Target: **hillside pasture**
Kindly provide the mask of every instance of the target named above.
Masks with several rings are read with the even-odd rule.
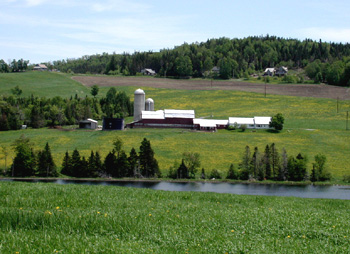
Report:
[[[296,156],[300,152],[309,158],[308,166],[311,171],[314,156],[319,153],[325,154],[327,158],[327,166],[332,174],[337,178],[341,178],[345,174],[350,174],[350,135],[346,128],[346,111],[350,111],[350,100],[338,100],[323,98],[315,98],[275,95],[259,93],[225,90],[197,90],[156,88],[149,86],[137,86],[145,90],[147,98],[153,98],[155,102],[155,109],[194,109],[197,117],[220,119],[227,119],[232,116],[244,117],[263,116],[272,116],[279,112],[283,114],[285,118],[284,130],[280,133],[276,133],[264,130],[231,131],[221,130],[215,133],[201,132],[182,129],[128,129],[122,132],[115,131],[111,132],[79,130],[66,128],[62,130],[50,129],[31,129],[16,131],[0,132],[1,145],[7,147],[10,153],[8,157],[7,166],[11,164],[14,153],[11,145],[23,134],[30,138],[36,150],[44,148],[46,142],[49,142],[56,164],[60,166],[64,155],[67,150],[71,152],[76,148],[87,158],[90,154],[90,150],[99,151],[103,158],[113,147],[112,142],[115,137],[120,136],[124,142],[124,149],[128,153],[133,146],[137,151],[144,136],[150,140],[153,147],[162,172],[166,175],[167,170],[176,160],[180,162],[182,152],[200,152],[202,165],[208,174],[214,168],[220,170],[224,175],[232,162],[239,165],[245,146],[249,145],[252,151],[256,145],[262,153],[267,144],[275,143],[280,152],[284,147],[290,155]],[[1,74],[16,77],[11,86],[22,83],[23,94],[29,94],[31,90],[36,91],[34,95],[41,95],[49,97],[56,95],[70,97],[77,91],[84,96],[89,95],[89,88],[71,80],[69,76],[56,73],[29,73]],[[132,97],[136,87],[132,86],[116,86],[117,91],[124,91],[127,95]],[[99,97],[104,96],[110,86],[101,86]],[[136,78],[145,83],[158,79],[145,77]],[[0,168],[4,168],[5,164],[4,154],[0,153]],[[2,79],[0,86],[0,91],[9,90]],[[56,81],[60,88],[56,90],[52,88],[51,79]],[[42,89],[35,87],[36,81],[42,85]],[[23,79],[22,75],[27,75],[29,80]],[[133,120],[129,117],[127,123]]]

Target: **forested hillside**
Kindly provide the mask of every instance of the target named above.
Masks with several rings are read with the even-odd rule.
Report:
[[[309,66],[307,74],[317,82],[326,82],[339,85],[348,85],[350,68],[349,66],[350,44],[330,43],[320,41],[306,40],[286,39],[267,35],[263,37],[250,37],[242,39],[232,39],[226,38],[210,39],[205,42],[188,44],[186,43],[173,49],[164,49],[159,52],[140,52],[117,54],[110,54],[104,53],[100,55],[84,56],[78,59],[70,59],[51,62],[51,67],[65,72],[84,73],[135,75],[144,68],[154,69],[159,76],[178,77],[201,77],[210,75],[210,70],[215,66],[220,67],[220,77],[224,79],[234,77],[238,78],[262,71],[268,67],[286,66],[290,69],[305,68]]]

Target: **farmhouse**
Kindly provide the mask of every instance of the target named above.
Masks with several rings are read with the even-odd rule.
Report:
[[[156,75],[156,72],[154,70],[147,68],[143,69],[142,68],[141,72],[143,75],[147,75],[152,76]]]
[[[48,67],[44,64],[36,64],[33,68],[33,70],[40,71],[47,71],[48,69]]]
[[[275,73],[275,68],[266,68],[264,74],[264,76],[273,76]]]
[[[287,74],[288,72],[288,68],[283,66],[282,66],[277,69],[275,74],[279,76],[283,76]]]

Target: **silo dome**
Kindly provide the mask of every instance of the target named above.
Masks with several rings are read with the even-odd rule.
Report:
[[[142,115],[142,111],[146,110],[145,109],[145,92],[141,89],[137,89],[134,93],[134,121],[138,121],[141,120]]]
[[[136,91],[135,89],[134,95],[145,95],[145,92],[141,89],[137,89]]]
[[[145,110],[148,111],[154,111],[154,100],[150,98],[148,98],[145,103]]]

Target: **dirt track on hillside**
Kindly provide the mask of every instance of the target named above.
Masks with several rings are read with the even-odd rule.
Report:
[[[89,87],[96,84],[100,86],[125,86],[146,87],[193,90],[233,90],[249,92],[265,93],[265,84],[260,84],[236,81],[185,80],[180,80],[159,78],[139,77],[113,77],[105,76],[107,77],[99,76],[74,76],[73,79]],[[299,84],[266,84],[266,93],[270,94],[309,97],[338,99],[343,100],[350,100],[350,89],[348,88],[325,85]]]

